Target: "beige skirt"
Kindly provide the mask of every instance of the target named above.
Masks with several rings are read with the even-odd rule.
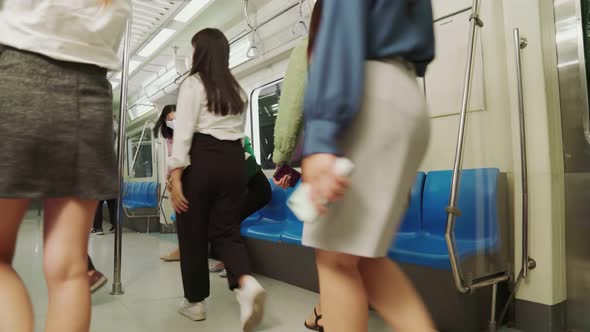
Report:
[[[429,140],[430,124],[423,93],[419,86],[412,66],[401,60],[393,60],[387,63],[374,61],[366,62],[366,79],[363,104],[362,108],[345,134],[341,144],[345,157],[351,159],[355,165],[355,171],[351,178],[351,187],[343,199],[331,206],[329,213],[314,223],[304,224],[302,243],[306,246],[364,257],[385,257],[406,209],[408,196],[415,179],[417,170],[425,154]]]

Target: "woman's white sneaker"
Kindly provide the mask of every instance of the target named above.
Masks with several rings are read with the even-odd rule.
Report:
[[[201,321],[206,319],[206,305],[205,301],[193,303],[191,303],[186,300],[184,302],[178,310],[180,314],[194,321]]]
[[[237,300],[240,305],[240,310],[242,326],[242,330],[245,332],[252,332],[261,323],[264,313],[264,307],[266,299],[266,293],[263,287],[259,284],[257,280],[251,276],[244,276],[242,288],[235,290]]]

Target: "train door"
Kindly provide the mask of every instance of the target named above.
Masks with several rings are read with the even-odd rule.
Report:
[[[567,318],[570,331],[590,331],[590,257],[590,245],[588,239],[590,235],[590,112],[588,101],[590,46],[590,0],[554,0],[556,35],[560,92],[564,158],[566,241]]]

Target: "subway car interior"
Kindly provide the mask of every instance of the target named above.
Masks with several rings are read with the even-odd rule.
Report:
[[[491,331],[564,332],[590,331],[590,248],[587,237],[590,233],[590,116],[587,61],[590,57],[590,0],[432,0],[437,56],[419,82],[427,101],[431,130],[428,150],[417,174],[406,214],[387,254],[400,265],[417,289],[440,331],[459,332]],[[207,321],[195,322],[177,314],[183,293],[179,261],[168,262],[159,258],[177,248],[176,217],[166,187],[166,140],[153,130],[164,106],[176,104],[180,85],[189,74],[192,54],[191,37],[202,28],[220,28],[230,41],[230,69],[248,96],[246,135],[251,141],[254,153],[272,187],[271,203],[240,224],[256,276],[268,291],[268,306],[260,331],[307,331],[304,322],[320,298],[314,250],[301,244],[303,225],[286,205],[293,188],[283,190],[272,181],[275,124],[289,57],[293,49],[307,37],[314,0],[132,0],[132,13],[119,51],[123,70],[108,73],[114,97],[113,122],[123,160],[119,162],[122,179],[121,206],[116,222],[123,228],[111,227],[105,204],[103,229],[115,231],[90,234],[89,255],[97,268],[108,278],[108,283],[93,295],[91,331],[240,331],[239,307],[220,274],[210,273],[211,289]],[[21,227],[14,265],[31,291],[37,322],[46,316],[47,291],[42,278],[42,208],[33,207]],[[373,309],[369,309],[369,332],[389,331],[385,323]],[[301,150],[295,152],[291,166],[301,166]]]

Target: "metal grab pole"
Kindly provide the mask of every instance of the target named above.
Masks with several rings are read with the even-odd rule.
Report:
[[[497,292],[498,284],[494,282],[492,289],[492,295],[491,310],[489,326],[489,332],[495,332],[497,331],[496,310],[497,296]],[[502,324],[502,321],[498,323]]]
[[[525,48],[528,44],[526,38],[521,38],[519,28],[513,29],[514,37],[515,61],[517,79],[518,104],[519,118],[520,140],[521,164],[522,207],[522,259],[522,275],[523,279],[528,278],[529,270],[534,268],[536,264],[534,260],[530,259],[529,255],[528,246],[529,239],[528,234],[529,230],[528,209],[528,182],[527,159],[526,134],[524,99],[522,72],[521,50]]]
[[[447,214],[446,232],[445,236],[450,258],[454,281],[457,289],[463,293],[470,293],[470,288],[464,285],[455,247],[454,228],[456,215],[460,214],[457,208],[457,200],[463,157],[463,150],[465,135],[465,128],[471,90],[476,44],[477,28],[483,26],[483,22],[479,19],[480,5],[480,0],[473,0],[472,11],[470,23],[467,63],[465,75],[465,81],[462,99],[462,105],[455,157],[452,180],[451,192],[449,200],[449,205],[446,210]]]
[[[121,88],[120,98],[119,121],[118,150],[118,170],[119,192],[117,212],[117,219],[115,227],[114,256],[114,269],[113,282],[111,295],[121,295],[124,293],[121,281],[122,245],[123,200],[124,182],[125,147],[126,125],[127,99],[128,91],[129,57],[132,22],[132,4],[131,2],[130,14],[127,22],[124,40],[122,74],[120,86]]]

